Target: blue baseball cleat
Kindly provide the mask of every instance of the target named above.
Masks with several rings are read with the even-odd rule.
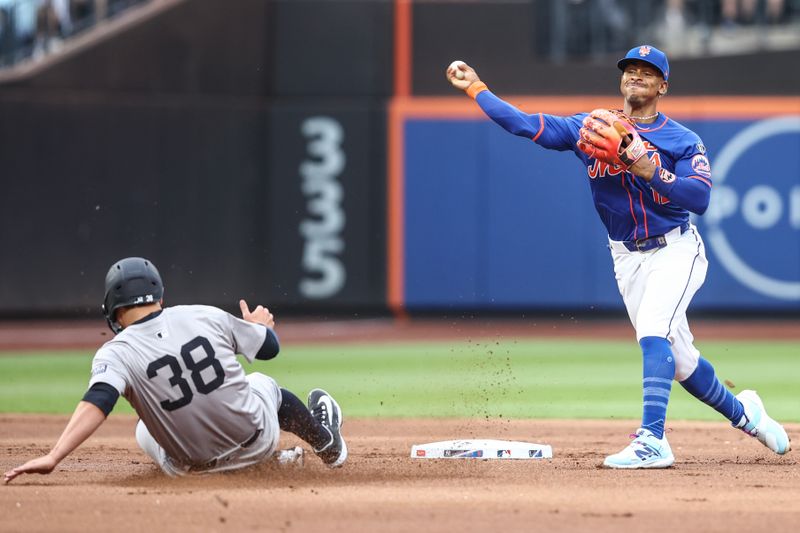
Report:
[[[674,462],[674,456],[665,436],[660,440],[648,430],[640,427],[633,436],[633,441],[619,453],[608,456],[603,463],[605,467],[620,469],[661,468],[669,468]]]
[[[761,443],[774,452],[780,455],[787,453],[791,448],[790,440],[784,428],[767,414],[762,401],[754,390],[744,390],[735,397],[744,405],[744,417],[736,427],[749,435],[758,439]]]

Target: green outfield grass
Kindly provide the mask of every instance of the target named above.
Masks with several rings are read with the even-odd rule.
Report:
[[[245,365],[248,371],[258,371],[271,375],[284,387],[303,397],[310,388],[323,387],[335,396],[349,417],[611,418],[639,418],[641,407],[641,368],[639,348],[634,342],[559,340],[502,340],[492,341],[464,341],[335,346],[285,346],[277,360]],[[698,346],[715,366],[719,377],[735,383],[737,392],[744,388],[758,389],[772,416],[783,421],[800,422],[800,342],[738,342],[705,342]],[[92,352],[30,353],[0,355],[0,412],[70,413],[86,389]],[[687,394],[679,385],[674,387],[669,413],[670,419],[719,420],[719,415]],[[115,412],[132,412],[126,401],[121,401]]]

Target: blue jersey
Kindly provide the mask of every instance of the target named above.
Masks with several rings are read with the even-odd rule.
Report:
[[[579,131],[586,113],[563,117],[539,113],[528,115],[498,98],[487,89],[476,95],[476,101],[488,116],[511,133],[530,138],[542,147],[562,151],[571,150],[586,166],[595,207],[612,240],[623,241],[641,239],[663,234],[688,221],[690,211],[701,214],[708,208],[712,183],[710,165],[701,140],[695,133],[663,114],[659,114],[654,124],[636,124],[636,130],[642,138],[650,159],[657,167],[656,173],[650,183],[620,168],[589,157],[578,148]]]

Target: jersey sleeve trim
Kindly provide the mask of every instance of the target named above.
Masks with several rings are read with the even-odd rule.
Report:
[[[543,132],[545,128],[545,124],[544,120],[543,115],[542,113],[539,113],[539,118],[540,126],[538,131],[534,137],[532,139],[533,142],[536,142],[537,140]]]
[[[695,175],[691,175],[686,177],[690,179],[695,179],[700,181],[704,183],[710,188],[712,188],[712,183],[707,179],[703,177]]]
[[[487,86],[484,82],[476,81],[471,84],[466,90],[467,95],[474,100],[481,92],[488,90]]]

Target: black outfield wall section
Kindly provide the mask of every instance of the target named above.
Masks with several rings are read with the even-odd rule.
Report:
[[[276,313],[381,310],[385,305],[385,99],[391,86],[391,4],[380,2],[289,2],[190,0],[60,62],[40,74],[0,86],[0,164],[5,188],[0,200],[0,248],[0,314],[6,316],[89,315],[98,313],[106,270],[117,259],[135,254],[151,258],[162,270],[168,304],[205,303],[236,310],[239,297],[269,305]],[[346,30],[356,20],[366,32]]]
[[[0,202],[3,253],[0,298],[3,313],[92,312],[102,301],[102,283],[107,269],[116,259],[134,254],[152,258],[161,269],[169,301],[223,303],[226,299],[265,294],[265,265],[256,261],[254,250],[264,250],[268,234],[259,228],[266,201],[264,148],[268,125],[265,109],[130,102],[1,102],[0,155],[4,170],[4,193]]]

